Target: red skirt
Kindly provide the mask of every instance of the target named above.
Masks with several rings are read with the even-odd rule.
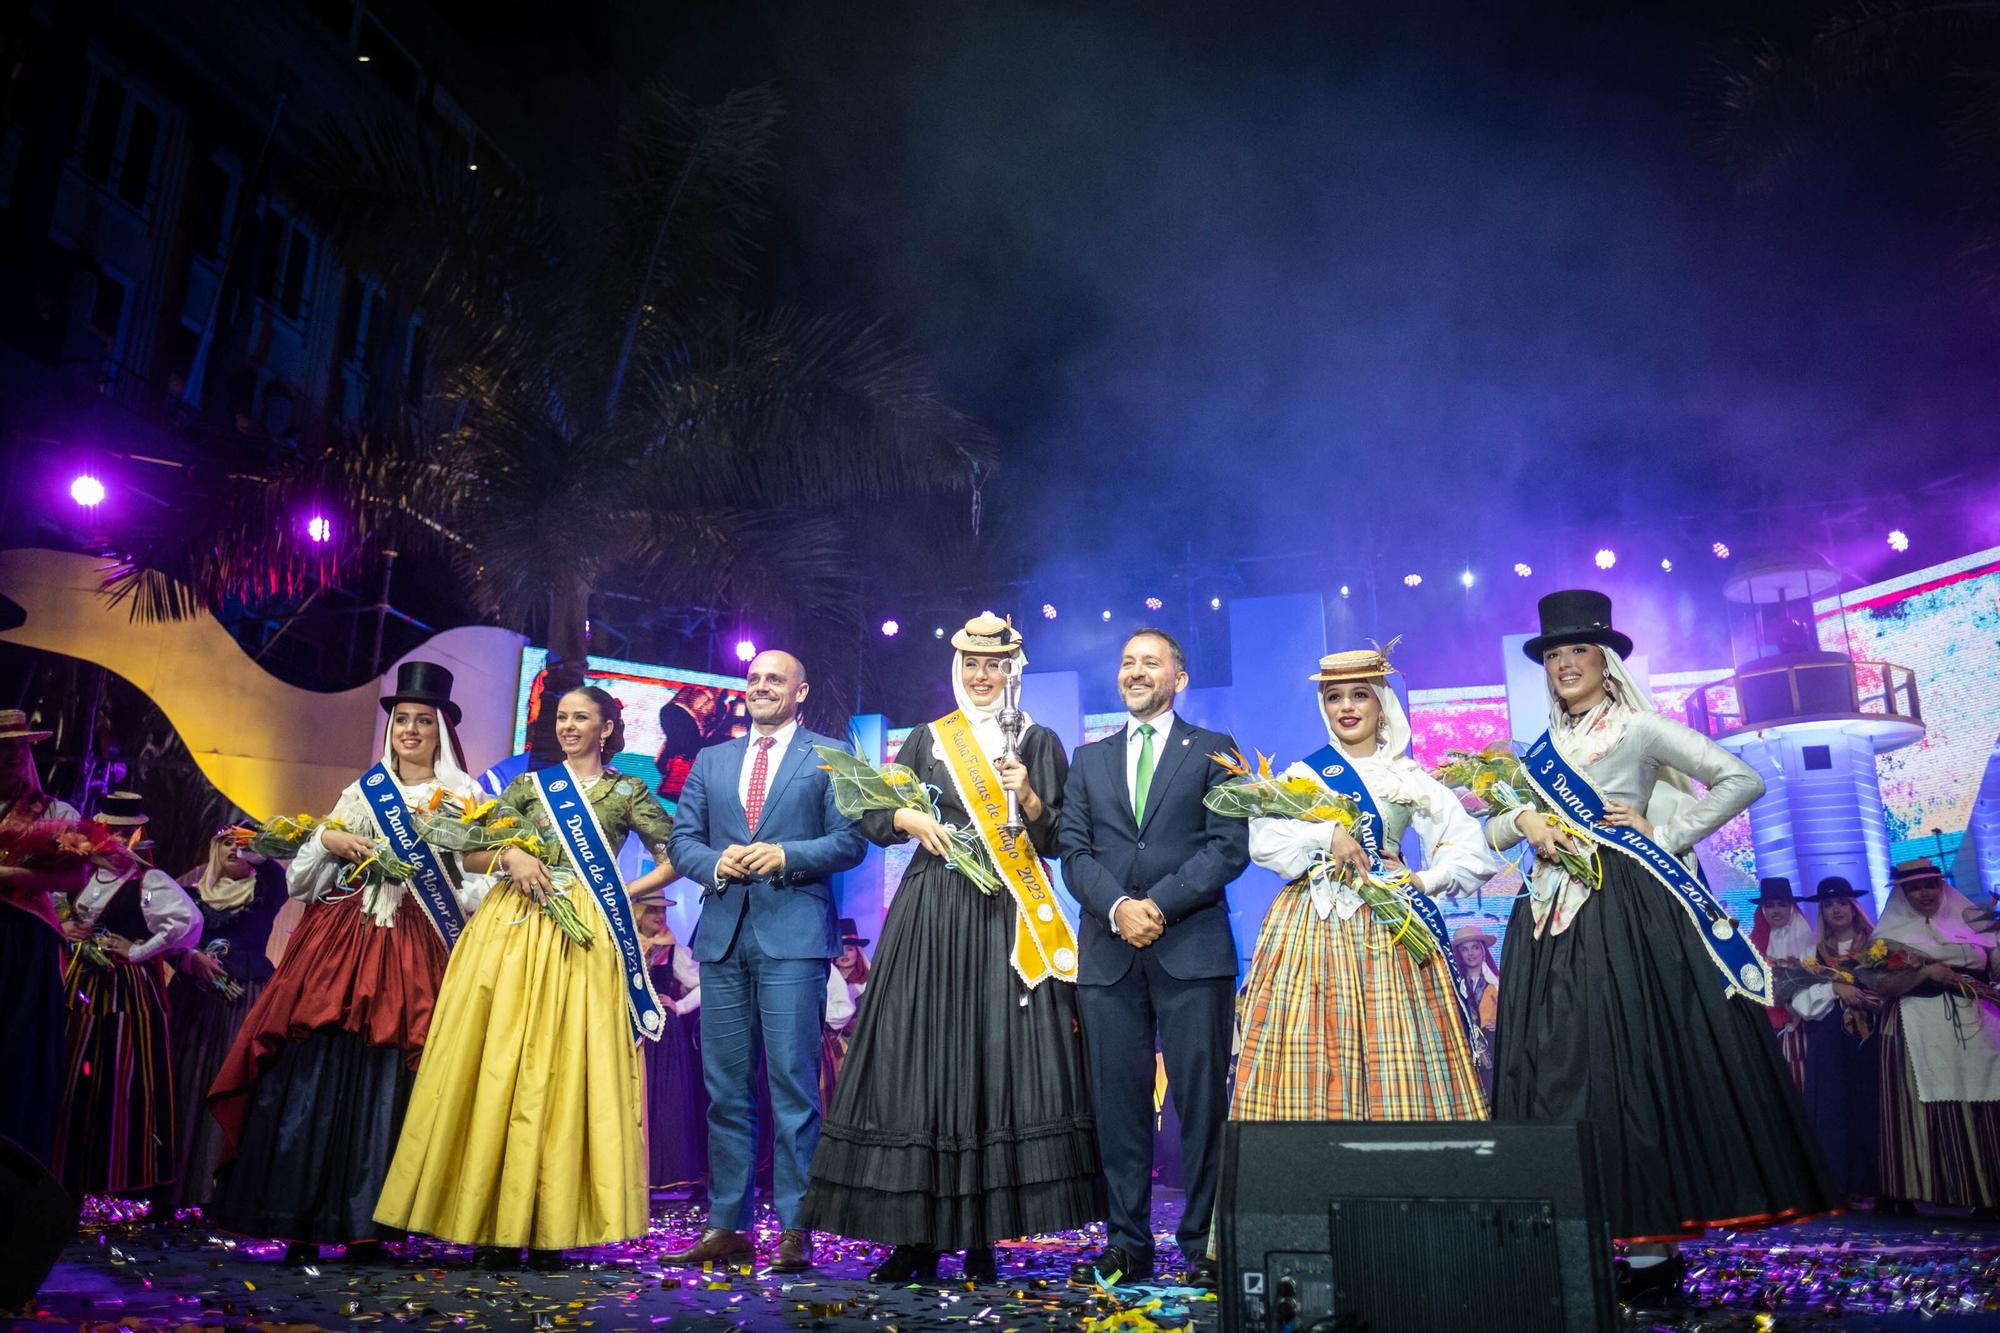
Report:
[[[378,926],[363,912],[361,892],[333,900],[318,900],[307,907],[275,971],[243,1022],[208,1094],[208,1106],[223,1130],[222,1161],[235,1157],[255,1083],[289,1043],[301,1041],[319,1030],[336,1029],[360,1035],[369,1045],[401,1049],[411,1070],[419,1063],[447,956],[443,945],[417,902],[405,897],[390,927]]]

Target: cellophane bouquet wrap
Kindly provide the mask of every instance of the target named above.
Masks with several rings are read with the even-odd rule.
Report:
[[[1516,811],[1527,810],[1540,814],[1554,830],[1587,850],[1583,851],[1557,851],[1557,862],[1566,874],[1581,883],[1601,889],[1603,876],[1597,844],[1543,799],[1529,781],[1511,742],[1500,740],[1478,751],[1449,750],[1435,777],[1457,795],[1462,805],[1471,813],[1486,820],[1512,816]]]
[[[891,762],[878,767],[846,749],[816,744],[813,748],[830,776],[830,785],[835,804],[845,818],[856,819],[866,812],[911,809],[942,821],[936,801],[911,768]],[[995,895],[1003,890],[1002,880],[978,829],[945,824],[952,853],[946,864],[966,877],[982,894]]]
[[[1273,773],[1270,758],[1259,752],[1254,768],[1240,752],[1210,754],[1209,758],[1231,774],[1233,780],[1210,788],[1203,800],[1208,809],[1228,817],[1248,819],[1266,817],[1335,824],[1355,836],[1363,815],[1353,798],[1334,792],[1305,772]],[[1321,877],[1349,886],[1382,924],[1394,931],[1394,938],[1420,965],[1438,955],[1440,947],[1409,905],[1408,895],[1419,890],[1407,870],[1385,877],[1370,873],[1357,875],[1344,871],[1323,851],[1307,873],[1308,880]]]
[[[335,818],[319,819],[305,813],[295,816],[277,816],[257,827],[237,826],[229,830],[232,840],[241,848],[277,860],[293,860],[306,842],[323,829],[354,834],[371,842],[371,854],[360,862],[346,865],[340,873],[339,883],[349,891],[365,891],[364,904],[372,910],[375,898],[386,884],[406,885],[414,875],[414,867],[394,852],[385,839],[349,827],[344,821]]]
[[[542,905],[544,912],[572,942],[588,949],[594,943],[594,928],[578,913],[572,897],[582,880],[570,869],[558,864],[558,851],[516,813],[493,798],[481,800],[454,797],[440,788],[427,805],[412,812],[420,838],[427,844],[459,855],[519,849],[548,867],[553,888]]]

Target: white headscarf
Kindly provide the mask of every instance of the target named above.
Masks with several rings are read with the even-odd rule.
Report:
[[[1558,751],[1573,764],[1583,769],[1603,758],[1623,737],[1632,717],[1641,712],[1657,714],[1657,706],[1649,692],[1639,688],[1616,649],[1600,645],[1605,662],[1607,698],[1583,714],[1572,718],[1545,673],[1545,684],[1550,700],[1550,735]],[[1658,765],[1655,774],[1655,787],[1647,802],[1646,817],[1656,825],[1669,821],[1695,802],[1692,785],[1685,775],[1667,765]]]
[[[984,754],[991,760],[997,760],[1004,750],[1005,743],[998,720],[1004,694],[996,691],[992,703],[985,705],[978,705],[966,690],[962,680],[965,652],[954,648],[951,684],[957,707],[967,718]],[[1012,671],[1017,678],[1025,671],[1027,660],[1023,646],[1017,645],[1011,654]],[[1032,723],[1032,719],[1023,709],[1022,716],[1023,733]],[[978,656],[1002,656],[979,652]]]
[[[446,713],[435,709],[439,728],[439,744],[433,767],[436,783],[457,795],[476,789],[476,785],[464,769],[464,762],[455,729]],[[382,765],[401,786],[418,785],[404,781],[399,773],[393,748],[393,713],[390,721],[383,727]],[[357,782],[352,789],[358,792],[360,786]]]
[[[1920,951],[1933,950],[1939,944],[1955,944],[1989,949],[1996,948],[1996,932],[1978,930],[1966,923],[1966,914],[1978,910],[1964,894],[1948,882],[1940,879],[1941,899],[1936,916],[1926,918],[1907,899],[1905,883],[1897,883],[1875,929],[1875,936],[1907,945]]]
[[[1375,753],[1352,759],[1376,799],[1430,810],[1434,796],[1433,788],[1421,781],[1423,770],[1409,754],[1413,734],[1404,708],[1383,677],[1362,680],[1376,697],[1383,715]],[[1316,693],[1314,699],[1331,744],[1346,753],[1326,711],[1323,698]]]

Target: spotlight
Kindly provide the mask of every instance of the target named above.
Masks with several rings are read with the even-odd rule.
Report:
[[[1887,540],[1892,550],[1900,553],[1909,550],[1909,537],[1900,529],[1890,531]]]
[[[323,543],[331,539],[331,525],[329,520],[323,516],[315,515],[309,521],[307,525],[307,531],[311,540],[316,543]]]
[[[1057,608],[1051,603],[1044,603],[1041,609],[1041,613],[1044,619],[1049,620],[1053,620],[1057,618],[1058,614]]]
[[[1467,569],[1462,571],[1459,577],[1459,581],[1462,587],[1468,589],[1472,588],[1475,584],[1476,579],[1472,571]]]
[[[747,639],[737,641],[735,648],[735,653],[738,660],[745,663],[749,663],[755,658],[757,651],[754,641]]]
[[[1350,596],[1350,589],[1349,585],[1344,584],[1339,587],[1339,593],[1341,597],[1346,598]]]
[[[942,640],[945,636],[945,628],[941,627],[935,627],[933,633],[934,639]]]
[[[370,63],[371,59],[370,55],[363,53],[357,55],[357,63]]]
[[[86,472],[77,476],[70,485],[69,492],[74,501],[81,506],[94,507],[106,499],[106,490],[101,481]]]
[[[881,623],[880,631],[884,637],[895,637],[900,631],[900,624],[895,619],[886,619]]]
[[[1730,549],[1726,543],[1717,540],[1711,547],[1712,554],[1719,559],[1728,559],[1730,555]]]
[[[1150,611],[1159,611],[1164,607],[1161,598],[1150,596],[1144,599],[1144,606]]]
[[[1532,568],[1526,563],[1518,562],[1513,565],[1513,571],[1518,577],[1525,578],[1530,577],[1533,572]]]
[[[1105,622],[1110,622],[1112,618],[1112,612],[1108,609],[1101,612],[1101,619]]]
[[[1222,606],[1222,600],[1218,597],[1212,597],[1209,603],[1211,610],[1220,610]]]
[[[1609,570],[1615,566],[1617,558],[1615,552],[1609,548],[1601,548],[1595,553],[1594,560],[1596,567],[1602,570]]]
[[[1422,574],[1413,572],[1405,575],[1403,581],[1405,586],[1413,588],[1419,587],[1423,582]]]
[[[1674,568],[1673,561],[1669,558],[1661,558],[1660,566],[1663,571],[1671,573]]]

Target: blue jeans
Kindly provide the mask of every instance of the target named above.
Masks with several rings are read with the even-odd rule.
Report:
[[[773,1203],[782,1228],[793,1228],[805,1193],[811,1160],[820,1136],[819,1087],[822,1021],[831,959],[773,959],[758,946],[756,932],[745,923],[726,958],[700,965],[700,1025],[704,1082],[709,1096],[709,1158],[711,1179],[708,1226],[747,1231],[751,1220],[751,1188],[756,1149],[756,1068],[760,1052],[765,1060],[774,1120]]]

